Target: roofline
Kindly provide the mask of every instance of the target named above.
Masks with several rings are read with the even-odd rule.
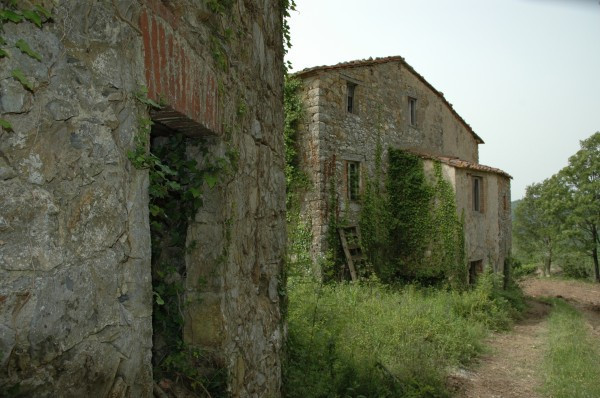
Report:
[[[441,156],[431,154],[411,149],[403,149],[406,151],[423,159],[438,161],[452,167],[463,169],[471,170],[496,174],[501,175],[510,179],[514,179],[511,175],[504,171],[500,169],[461,159],[457,157]]]
[[[390,57],[373,58],[343,62],[333,65],[327,65],[310,67],[294,73],[292,75],[303,78],[318,74],[317,72],[369,66],[393,62],[398,62],[405,66],[407,69],[429,88],[445,103],[453,114],[458,120],[473,136],[478,144],[484,144],[483,139],[475,133],[471,126],[456,112],[451,103],[445,98],[443,93],[434,88],[431,84],[400,56],[388,56]]]

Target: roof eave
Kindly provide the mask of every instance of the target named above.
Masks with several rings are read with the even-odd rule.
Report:
[[[448,107],[451,112],[464,127],[471,133],[477,144],[484,144],[483,140],[479,135],[475,133],[471,126],[459,115],[445,96],[432,85],[409,64],[406,61],[403,57],[399,56],[389,56],[391,57],[374,58],[344,62],[333,65],[324,65],[307,68],[292,74],[293,76],[297,76],[300,78],[305,78],[317,75],[321,72],[377,65],[392,62],[401,62],[412,73],[436,94]]]

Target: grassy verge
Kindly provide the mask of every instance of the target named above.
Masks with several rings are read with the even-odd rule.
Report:
[[[553,300],[554,308],[549,318],[548,350],[545,356],[543,365],[545,377],[544,384],[544,393],[548,396],[554,398],[585,398],[600,397],[600,344],[589,333],[584,320],[579,312],[563,301],[558,299]]]
[[[360,284],[321,285],[306,279],[292,278],[288,281],[289,307],[288,362],[286,368],[285,392],[287,397],[442,397],[449,396],[444,383],[447,370],[453,366],[467,363],[483,349],[482,340],[491,329],[508,328],[512,310],[508,299],[498,295],[491,276],[483,279],[476,289],[462,292],[417,288],[413,286],[401,288],[390,288],[375,282]],[[510,296],[515,302],[519,301],[517,296]]]

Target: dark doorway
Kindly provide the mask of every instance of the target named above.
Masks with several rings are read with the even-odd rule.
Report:
[[[473,286],[476,282],[479,274],[483,273],[483,260],[475,260],[477,261],[472,261],[470,262],[469,271],[469,284]]]

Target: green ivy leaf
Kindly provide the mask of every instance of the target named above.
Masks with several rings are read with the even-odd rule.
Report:
[[[0,45],[5,45],[6,43],[5,39],[1,36],[0,37]]]
[[[39,61],[43,60],[42,59],[41,55],[33,50],[29,45],[29,44],[22,39],[19,39],[15,44],[16,47],[29,56]]]
[[[153,294],[155,297],[156,304],[160,305],[164,305],[165,303],[161,296],[155,291],[153,291]]]
[[[0,58],[2,58],[8,56],[8,54],[5,50],[1,49],[0,50]]]
[[[12,22],[17,23],[21,22],[23,20],[23,16],[10,10],[4,9],[0,9],[0,19],[3,20],[8,20]]]
[[[0,127],[1,127],[7,130],[13,130],[12,126],[10,122],[4,119],[0,118]]]
[[[33,23],[40,28],[42,27],[42,21],[40,16],[37,12],[30,10],[24,10],[23,9],[22,14],[25,18],[26,19]]]
[[[39,5],[35,5],[36,10],[45,17],[49,19],[53,16],[52,15],[48,10],[43,7]]]
[[[148,90],[146,86],[140,86],[139,90],[135,94],[136,98],[142,103],[155,109],[161,109],[163,106],[155,101],[149,98],[148,95]]]
[[[155,217],[164,213],[164,211],[159,206],[152,204],[149,205],[149,210],[152,216]]]
[[[202,193],[200,189],[196,187],[190,187],[190,189],[189,190],[193,198],[198,198],[200,197]]]
[[[32,92],[34,91],[34,88],[32,84],[26,77],[23,72],[19,69],[16,69],[12,70],[11,75],[16,79],[28,90]]]
[[[210,188],[212,188],[217,185],[218,180],[217,176],[216,176],[212,174],[208,174],[204,176],[204,180]]]
[[[178,182],[174,181],[168,181],[167,184],[170,190],[177,191],[181,190],[181,186]]]

